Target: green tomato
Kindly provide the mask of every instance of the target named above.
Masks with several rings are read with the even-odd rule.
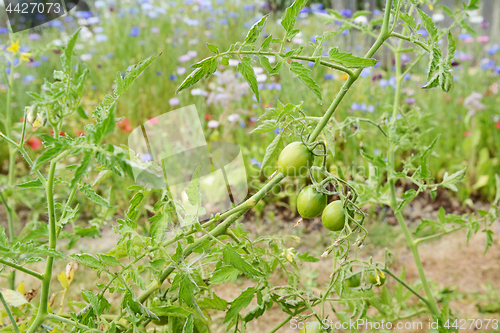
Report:
[[[380,286],[384,285],[386,278],[385,274],[381,273],[383,272],[377,271],[379,272],[374,272],[369,274],[368,277],[369,282],[373,285]],[[377,280],[376,275],[377,273],[380,280],[380,284]]]
[[[357,137],[359,141],[363,141],[365,135],[364,132],[359,131],[356,133],[356,137]]]
[[[332,202],[323,210],[322,221],[324,227],[331,231],[340,231],[344,228],[345,222],[345,214],[343,210],[342,200],[337,200]]]
[[[300,192],[297,198],[297,209],[299,213],[302,217],[307,219],[311,219],[320,215],[327,205],[327,195],[323,193],[317,191],[311,186],[307,186]]]
[[[309,169],[313,164],[314,156],[310,150],[301,142],[293,142],[285,147],[281,153],[278,159],[278,170],[286,176],[293,177],[306,174]]]
[[[322,324],[320,322],[316,321],[312,322],[304,323],[304,327],[298,332],[301,333],[319,333],[323,332],[321,328],[322,328]]]
[[[359,287],[361,282],[360,275],[361,274],[357,274],[345,280],[346,286],[350,288],[355,288]]]

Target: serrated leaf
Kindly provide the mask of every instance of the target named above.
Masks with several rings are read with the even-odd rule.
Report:
[[[115,114],[117,103],[113,103],[109,108],[107,114],[103,117],[102,121],[98,122],[93,128],[92,132],[93,142],[99,145],[103,138],[114,133],[116,126],[116,121]]]
[[[418,8],[417,9],[418,13],[423,25],[428,32],[430,37],[431,37],[432,42],[437,42],[438,34],[438,32],[434,22],[433,21],[427,14]]]
[[[103,263],[102,263],[94,257],[92,255],[83,253],[84,254],[73,254],[68,257],[70,257],[78,263],[90,268],[97,269],[104,269],[105,267]]]
[[[260,49],[260,50],[264,50],[268,48],[272,40],[272,35],[269,35],[262,43]]]
[[[20,254],[30,254],[38,256],[47,256],[60,258],[64,258],[63,254],[59,251],[54,249],[50,249],[47,245],[43,245],[35,244],[33,240],[26,242],[19,242],[15,244],[10,248],[0,248],[0,256],[11,257],[9,258],[16,257]]]
[[[222,251],[224,261],[242,272],[249,274],[253,276],[262,277],[263,275],[262,273],[249,263],[231,246],[227,244]]]
[[[85,183],[84,183],[79,186],[80,191],[84,194],[92,201],[97,204],[98,204],[107,208],[111,208],[110,204],[103,198],[94,191],[89,184]]]
[[[130,271],[130,276],[135,285],[139,286],[140,289],[145,290],[146,288],[145,284],[138,271],[138,268],[134,268],[134,269]]]
[[[142,73],[161,53],[149,57],[133,66],[130,67],[123,76],[118,71],[115,82],[115,88],[113,93],[109,94],[104,97],[102,101],[95,109],[93,113],[97,118],[98,123],[102,121],[108,116],[108,113],[112,105],[115,104],[120,97]]]
[[[76,170],[74,175],[71,181],[70,188],[74,188],[83,176],[87,170],[88,166],[90,165],[92,153],[91,151],[86,151],[81,161],[81,163]]]
[[[172,223],[172,221],[169,214],[165,213],[160,213],[147,221],[151,221],[150,232],[151,236],[155,241],[160,242],[165,236],[165,234]]]
[[[107,266],[115,267],[120,265],[120,261],[116,258],[113,256],[102,254],[97,254],[97,256],[101,262],[105,264]]]
[[[305,6],[307,4],[307,0],[295,0],[290,7],[288,7],[285,11],[285,13],[280,23],[287,33],[292,30],[295,24],[297,17],[300,12]]]
[[[245,290],[235,299],[231,302],[231,306],[229,310],[228,310],[224,319],[223,323],[227,323],[229,321],[234,317],[243,309],[248,306],[253,299],[254,297],[255,292],[255,288],[251,287]]]
[[[42,165],[52,160],[58,155],[64,151],[67,147],[66,145],[62,144],[57,144],[47,149],[38,157],[33,166],[34,171],[35,170],[39,169]]]
[[[79,34],[81,28],[80,28],[70,37],[66,46],[63,52],[60,57],[63,69],[66,74],[69,74],[71,70],[71,63],[74,47]]]
[[[256,41],[262,30],[265,26],[269,14],[263,17],[250,28],[242,45],[252,44]]]
[[[38,179],[30,181],[24,183],[18,184],[17,187],[25,189],[36,188],[44,188],[44,187],[40,180]]]
[[[277,128],[278,126],[277,122],[274,120],[264,120],[260,125],[249,133],[250,134],[258,134],[268,132],[273,130]]]
[[[211,284],[220,284],[230,282],[234,282],[241,273],[239,270],[231,266],[221,266],[213,272],[212,277],[210,281]]]
[[[219,54],[220,53],[218,48],[217,45],[212,44],[207,42],[207,48],[212,52],[216,54]]]
[[[453,191],[458,191],[456,184],[457,184],[462,181],[465,176],[465,174],[467,167],[465,167],[465,168],[456,172],[449,176],[447,172],[443,175],[443,180],[440,185]]]
[[[212,296],[214,297],[212,298],[205,298],[200,301],[198,301],[198,305],[202,308],[207,309],[211,309],[215,310],[224,311],[227,309],[227,301],[219,297],[214,293]]]
[[[450,30],[448,33],[448,48],[447,59],[446,57],[447,62],[450,62],[453,58],[455,54],[456,48],[456,42]]]
[[[487,229],[482,232],[485,232],[486,236],[486,240],[484,253],[486,253],[489,248],[493,243],[493,238],[494,232],[490,230]]]
[[[0,226],[0,246],[4,247],[8,247],[8,238],[5,232],[5,231],[4,227]]]
[[[318,99],[322,102],[322,98],[320,88],[318,84],[312,79],[310,75],[311,71],[302,64],[293,60],[290,65],[290,71],[304,84],[313,92]]]
[[[329,59],[342,65],[349,68],[365,68],[374,66],[377,64],[377,60],[372,58],[364,58],[355,56],[350,53],[342,52],[338,51],[338,47],[333,47],[329,52]]]
[[[253,68],[251,65],[251,58],[249,57],[244,57],[240,63],[238,63],[238,69],[241,74],[246,81],[248,83],[258,102],[260,101],[257,79]]]
[[[500,178],[498,174],[495,174],[495,175],[496,193],[495,198],[493,202],[496,204],[498,204],[500,200]]]
[[[83,295],[91,306],[94,312],[95,316],[99,317],[101,314],[101,309],[99,301],[99,299],[96,294],[92,293],[94,292],[84,290],[83,292],[82,290],[82,297]]]
[[[264,172],[265,168],[269,163],[272,157],[276,151],[278,147],[281,142],[283,135],[283,131],[279,131],[281,132],[277,135],[276,135],[272,142],[270,143],[266,149],[266,152],[262,162],[261,169]]]
[[[152,310],[157,316],[174,317],[182,318],[186,318],[191,312],[187,310],[182,307],[176,306],[162,306],[160,307],[153,307]]]
[[[195,70],[189,74],[186,78],[177,89],[176,92],[177,93],[195,84],[199,81],[205,77],[207,77],[216,71],[218,62],[216,58],[210,57],[212,58],[207,58],[205,62],[200,62],[200,67],[195,67]]]
[[[470,0],[469,4],[467,6],[467,10],[476,10],[480,8],[479,3],[480,5],[480,0]]]
[[[400,19],[404,21],[407,25],[413,29],[415,29],[416,25],[415,19],[411,15],[401,12],[399,14]]]
[[[187,319],[184,325],[182,333],[193,333],[194,325],[194,319],[192,314],[190,314],[187,318]]]
[[[200,164],[195,170],[193,174],[192,179],[188,186],[188,187],[185,192],[186,192],[189,201],[192,206],[199,207],[201,203],[201,194],[200,190],[201,186],[200,179],[200,173],[202,168],[202,164]]]

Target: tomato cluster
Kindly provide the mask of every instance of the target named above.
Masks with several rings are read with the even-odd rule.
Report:
[[[322,223],[328,230],[335,231],[341,231],[344,229],[346,217],[341,199],[334,201],[327,205],[327,195],[318,191],[312,186],[306,186],[299,194],[297,198],[297,209],[302,218],[311,219],[316,217],[322,214]],[[278,170],[286,176],[294,177],[306,174],[311,167],[314,161],[314,154],[303,142],[293,142],[286,146],[281,153],[278,159]]]

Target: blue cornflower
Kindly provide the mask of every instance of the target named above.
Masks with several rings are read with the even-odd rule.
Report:
[[[261,161],[260,163],[256,158],[251,158],[250,161],[251,165],[254,165],[260,168],[262,165]]]
[[[325,74],[324,77],[326,80],[332,80],[334,77],[334,75],[330,73],[329,74]]]
[[[487,54],[491,55],[496,54],[499,50],[500,52],[500,46],[497,44],[495,44],[491,46],[486,52]]]
[[[352,15],[352,10],[350,9],[343,9],[338,12],[343,16],[347,18],[350,18]]]
[[[0,34],[7,34],[9,33],[9,29],[6,27],[0,27]]]
[[[133,26],[131,29],[129,36],[131,37],[135,37],[139,36],[140,32],[140,28],[137,26]]]
[[[22,82],[26,84],[30,83],[35,80],[35,77],[32,75],[27,75],[25,76],[24,76],[22,81],[24,81]]]
[[[177,79],[176,75],[172,74],[169,76],[169,80],[174,81]]]
[[[274,128],[274,133],[277,134],[279,134],[282,130],[283,132],[283,128],[276,128],[275,130]]]
[[[153,158],[151,154],[147,153],[143,154],[142,154],[141,158],[143,162],[149,162],[153,160]]]

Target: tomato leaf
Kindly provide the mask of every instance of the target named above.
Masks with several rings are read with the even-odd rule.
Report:
[[[239,63],[237,68],[242,75],[243,77],[249,85],[257,100],[258,103],[260,100],[258,87],[257,80],[253,67],[251,65],[251,58],[249,57],[244,57],[240,63]]]
[[[371,67],[376,65],[378,61],[372,58],[364,58],[355,56],[350,53],[342,52],[338,51],[338,47],[333,47],[329,52],[329,59],[342,65],[349,68],[364,68]]]
[[[223,323],[226,323],[232,319],[243,309],[248,306],[253,299],[254,297],[255,292],[255,288],[251,287],[250,287],[245,290],[235,299],[231,302],[231,304],[230,308],[227,312],[225,317]]]
[[[267,19],[269,16],[269,14],[263,17],[250,28],[242,45],[252,44],[256,41],[262,30],[265,26]]]
[[[312,79],[310,75],[311,71],[302,64],[293,60],[290,65],[290,70],[296,77],[312,91],[318,99],[322,102],[321,90],[319,86],[314,79]]]
[[[280,23],[287,33],[292,30],[295,24],[297,17],[302,9],[304,8],[307,3],[307,0],[295,0],[291,6],[287,8],[283,17]]]
[[[418,8],[417,9],[418,13],[423,25],[428,32],[432,42],[435,43],[437,42],[438,32],[434,22],[433,21],[427,14]]]
[[[89,199],[97,204],[98,204],[107,208],[111,208],[110,204],[103,198],[94,191],[89,184],[85,183],[84,183],[79,186],[79,188],[82,193],[86,195]]]

